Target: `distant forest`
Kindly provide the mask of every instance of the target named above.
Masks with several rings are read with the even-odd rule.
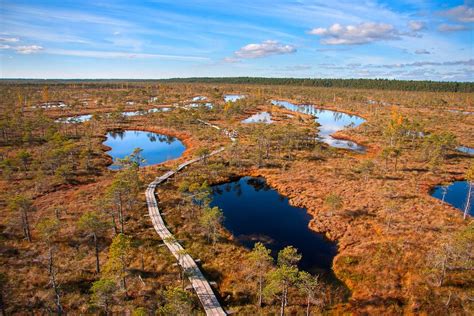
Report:
[[[195,77],[197,78],[174,78],[161,81],[174,82],[184,82],[191,83],[195,82],[206,83],[250,84],[273,85],[292,85],[322,87],[368,89],[392,90],[415,91],[451,92],[474,92],[474,82],[447,82],[425,81],[410,81],[400,80],[378,79],[319,79],[279,78],[242,77],[217,78]]]
[[[327,79],[295,78],[274,78],[252,77],[195,77],[191,78],[151,79],[150,80],[140,79],[57,79],[39,80],[41,79],[1,79],[0,83],[5,84],[42,84],[55,85],[81,83],[79,84],[103,85],[105,86],[120,83],[129,83],[138,85],[164,82],[177,83],[198,83],[243,84],[276,85],[311,86],[317,87],[338,88],[370,89],[389,90],[414,91],[449,92],[466,92],[470,93],[474,92],[474,82],[450,82],[403,80],[375,79]]]

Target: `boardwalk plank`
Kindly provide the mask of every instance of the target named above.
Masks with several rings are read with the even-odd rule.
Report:
[[[189,254],[182,255],[184,248],[176,240],[166,226],[160,213],[155,195],[156,186],[165,181],[172,176],[178,171],[193,163],[204,159],[200,157],[188,161],[178,166],[177,171],[170,171],[159,177],[149,184],[145,193],[149,214],[155,230],[157,232],[183,269],[190,273],[188,277],[207,315],[211,315],[215,316],[226,315],[206,278],[204,276],[196,263]],[[224,147],[210,153],[209,156],[223,152]]]

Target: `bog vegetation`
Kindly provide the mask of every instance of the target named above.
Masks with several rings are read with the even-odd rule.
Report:
[[[149,182],[192,157],[204,157],[181,171],[157,188],[159,207],[170,230],[185,249],[199,264],[225,309],[242,314],[404,314],[469,314],[473,312],[473,258],[474,226],[472,217],[430,196],[431,187],[464,178],[469,184],[466,208],[472,203],[473,157],[456,149],[459,145],[474,147],[474,111],[472,83],[442,83],[375,80],[331,80],[230,78],[226,79],[193,79],[162,81],[3,81],[0,86],[0,309],[3,314],[81,314],[186,315],[202,313],[201,306],[190,285],[186,275],[154,230],[148,213],[144,192]],[[241,246],[223,226],[224,210],[210,206],[212,186],[246,175],[261,176],[295,205],[303,207],[313,216],[310,227],[338,243],[338,253],[333,262],[334,280],[299,269],[301,255],[296,248],[289,246],[272,255],[264,243],[256,243],[250,251]],[[103,142],[108,131],[143,130],[178,137],[187,147],[183,157],[157,165],[145,167],[141,148],[136,148],[125,158],[114,162],[107,154]],[[292,112],[270,104],[272,99],[286,100],[361,116],[368,121],[356,128],[349,127],[335,134],[336,138],[353,140],[367,148],[364,154],[333,148],[317,139],[317,125],[310,115]],[[241,120],[261,111],[271,113],[273,124],[240,124]],[[57,119],[91,114],[91,120],[64,122]],[[224,94],[243,94],[245,98],[232,102],[224,102]],[[126,116],[125,111],[141,111],[144,115]],[[122,167],[115,172],[107,168],[112,162]],[[226,150],[210,157],[209,152],[222,147]],[[145,111],[166,106],[170,111]],[[213,107],[188,105],[211,102]],[[219,130],[201,122],[209,122],[223,128]],[[205,101],[191,101],[197,96],[206,97]]]

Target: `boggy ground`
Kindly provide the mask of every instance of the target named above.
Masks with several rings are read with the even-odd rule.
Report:
[[[91,238],[78,229],[78,220],[84,213],[92,211],[100,212],[112,210],[106,202],[107,191],[116,173],[105,168],[113,161],[104,152],[109,149],[102,144],[106,131],[121,129],[146,130],[177,137],[187,146],[181,158],[169,162],[165,165],[147,167],[140,172],[143,187],[133,210],[126,213],[125,234],[132,236],[133,252],[128,271],[128,292],[126,296],[118,295],[111,303],[111,312],[116,313],[131,312],[141,307],[151,312],[165,304],[164,291],[169,288],[182,285],[179,279],[180,272],[173,257],[157,236],[149,220],[144,195],[145,185],[159,175],[194,156],[197,149],[208,144],[214,149],[213,139],[220,139],[219,134],[201,124],[191,125],[193,132],[190,132],[190,126],[178,128],[164,122],[162,112],[148,116],[130,118],[119,122],[114,120],[94,121],[81,124],[57,124],[60,134],[71,141],[71,155],[78,160],[67,179],[47,172],[42,175],[42,186],[37,185],[38,179],[35,170],[39,164],[47,163],[50,142],[35,142],[23,144],[9,144],[2,147],[2,160],[15,157],[24,147],[31,153],[27,170],[17,166],[16,160],[10,170],[2,168],[1,193],[1,219],[0,260],[2,307],[9,314],[50,313],[55,312],[53,291],[48,273],[48,248],[38,230],[38,223],[47,218],[57,218],[60,224],[58,236],[53,242],[62,305],[67,313],[100,313],[99,309],[91,303],[91,284],[100,277],[94,270],[95,263],[91,246]],[[34,211],[28,213],[33,242],[23,241],[18,216],[7,207],[10,198],[18,194],[24,194],[33,199]],[[99,240],[100,261],[103,267],[108,258],[108,251],[114,234],[111,228]],[[77,153],[84,147],[90,147],[92,152],[89,160],[90,170],[85,171],[81,156]],[[196,311],[200,309],[197,297],[192,297]],[[57,110],[49,114],[54,118],[58,116]],[[180,113],[172,113],[173,120],[179,117]],[[67,111],[60,116],[67,116],[73,114]]]
[[[273,167],[248,167],[257,159],[249,153],[256,151],[251,139],[245,138],[253,133],[240,129],[239,145],[241,157],[247,167],[236,173],[240,175],[264,176],[271,185],[284,195],[289,197],[292,204],[305,208],[315,217],[309,226],[316,231],[325,233],[328,238],[338,242],[339,253],[334,262],[335,274],[353,291],[349,303],[336,306],[331,310],[335,313],[344,311],[349,312],[379,314],[421,313],[426,312],[442,314],[447,311],[466,312],[472,309],[469,300],[471,272],[453,273],[446,287],[437,287],[429,283],[430,256],[439,251],[440,245],[469,224],[471,220],[463,221],[460,211],[429,196],[431,188],[437,184],[462,178],[472,159],[468,156],[452,151],[440,169],[432,172],[420,157],[420,148],[406,143],[396,165],[392,158],[388,163],[380,155],[382,144],[386,142],[381,132],[381,121],[388,118],[392,108],[374,113],[362,107],[361,114],[370,121],[356,129],[339,132],[338,137],[354,140],[367,146],[367,153],[362,155],[343,150],[330,151],[329,156],[323,154],[316,159],[307,153],[301,153],[290,162],[275,153],[265,164]],[[446,129],[457,134],[459,139],[469,139],[470,128],[465,128],[471,118],[464,118],[456,124],[459,116],[453,116],[448,119],[454,128]],[[331,194],[342,196],[343,204],[338,210],[329,210],[324,199]],[[369,159],[375,163],[374,170],[367,174],[360,173],[360,165]],[[441,130],[436,126],[430,126],[428,120],[424,131],[435,132]],[[310,124],[310,118],[302,115],[298,121],[301,125]],[[399,111],[407,116],[412,115],[410,108]],[[237,271],[232,274],[223,273],[227,278],[231,275],[241,277]],[[271,113],[280,112],[286,111],[273,108]],[[423,115],[430,116],[430,111],[423,110]],[[337,110],[337,105],[325,106]],[[283,121],[276,119],[276,126]],[[357,113],[352,104],[352,113]],[[451,300],[447,306],[442,303]]]
[[[435,253],[439,244],[473,221],[463,221],[460,211],[429,196],[430,190],[435,185],[462,178],[473,158],[453,152],[437,173],[429,172],[425,163],[419,161],[419,153],[416,149],[404,148],[397,171],[391,166],[385,167],[383,159],[377,157],[377,147],[385,141],[378,135],[350,137],[357,129],[349,133],[339,132],[340,136],[361,142],[369,147],[367,155],[347,154],[329,159],[322,163],[318,161],[295,162],[288,170],[278,169],[257,169],[251,174],[264,176],[271,185],[290,198],[292,204],[306,208],[314,217],[310,227],[338,242],[339,252],[334,263],[334,269],[337,276],[347,284],[352,291],[352,297],[347,307],[349,311],[376,313],[416,313],[429,310],[433,313],[444,313],[439,300],[447,302],[454,292],[460,296],[448,303],[447,311],[452,309],[462,313],[473,309],[468,297],[472,291],[472,272],[454,276],[448,289],[430,288],[427,284],[426,270],[430,263],[429,253]],[[417,113],[420,118],[427,117],[425,130],[434,132],[442,130],[454,132],[460,139],[473,144],[472,117],[464,117],[440,114],[438,110],[430,111],[423,109]],[[324,201],[329,194],[336,194],[342,197],[343,205],[337,210],[329,210]],[[369,175],[361,175],[358,171],[358,166],[369,157],[376,163],[375,170]],[[368,119],[368,125],[374,124],[377,118],[362,109],[361,114]],[[409,117],[413,115],[414,110],[401,108],[400,112]],[[439,116],[443,116],[443,130],[439,124]],[[360,126],[362,132],[372,127]]]
[[[347,153],[324,161],[297,161],[287,169],[256,169],[251,174],[264,176],[271,185],[290,198],[290,203],[307,209],[315,217],[309,227],[338,242],[339,250],[333,267],[337,276],[347,284],[352,291],[352,296],[347,307],[349,311],[376,313],[417,313],[425,311],[442,314],[449,311],[468,313],[474,308],[468,299],[473,290],[471,280],[474,275],[469,270],[462,273],[451,272],[452,277],[445,289],[428,286],[427,270],[441,244],[468,225],[472,225],[472,219],[462,221],[462,212],[428,195],[434,185],[464,178],[465,172],[473,158],[453,151],[439,171],[431,172],[419,158],[420,154],[418,150],[407,145],[403,150],[396,171],[392,165],[386,166],[377,148],[385,141],[372,130],[378,119],[363,107],[360,112],[369,121],[358,129],[339,133],[340,136],[361,142],[369,147],[367,155],[360,155]],[[453,132],[459,139],[473,145],[473,116],[448,115],[437,110],[397,108],[405,117],[413,117],[415,112],[425,123],[425,131],[437,132],[441,130]],[[337,210],[329,210],[324,199],[332,193],[341,196],[344,204]],[[359,167],[368,158],[376,164],[371,174],[360,174]],[[458,297],[454,300],[450,300],[454,292]],[[448,302],[445,307],[439,301]],[[472,248],[472,236],[469,244]]]
[[[131,118],[127,122],[103,121],[84,124],[76,133],[71,125],[65,134],[77,134],[77,146],[93,142],[95,174],[78,174],[73,182],[57,184],[52,176],[46,190],[35,190],[35,177],[19,168],[12,178],[1,181],[3,207],[11,194],[33,191],[35,210],[31,218],[34,243],[27,243],[11,223],[15,220],[2,208],[1,270],[10,278],[4,298],[8,311],[14,313],[47,312],[52,310],[52,293],[45,264],[47,247],[37,239],[36,223],[42,218],[54,216],[54,211],[59,208],[62,227],[57,246],[61,255],[58,259],[64,306],[70,312],[92,313],[89,288],[96,278],[89,240],[76,231],[76,222],[85,211],[98,208],[96,202],[109,186],[114,173],[105,169],[109,162],[102,142],[105,131],[118,128],[156,131],[180,137],[188,147],[184,157],[161,166],[147,167],[140,172],[144,184],[197,153],[198,148],[228,146],[225,153],[202,164],[192,166],[158,189],[159,202],[171,229],[193,256],[202,260],[204,273],[217,282],[218,292],[224,304],[243,314],[256,313],[253,284],[246,280],[246,250],[232,241],[232,237],[222,229],[220,241],[213,247],[208,244],[199,225],[198,210],[185,202],[177,189],[181,181],[220,183],[236,176],[261,175],[293,204],[304,207],[314,216],[311,228],[338,242],[339,252],[334,262],[334,273],[353,291],[349,302],[344,303],[338,292],[325,287],[326,313],[383,314],[444,314],[448,313],[467,314],[472,310],[472,271],[448,271],[447,281],[440,288],[429,281],[429,269],[440,244],[468,226],[472,219],[463,222],[459,211],[429,196],[429,190],[433,185],[463,177],[472,158],[451,151],[444,163],[432,172],[420,158],[420,147],[405,143],[395,171],[394,159],[387,160],[379,155],[386,143],[383,131],[394,108],[406,117],[419,119],[428,133],[447,130],[455,134],[463,145],[474,147],[474,116],[446,112],[447,107],[472,111],[472,94],[405,93],[378,91],[288,87],[267,87],[222,85],[217,93],[214,85],[161,85],[158,90],[169,97],[159,96],[165,105],[203,95],[219,106],[213,111],[199,110],[193,111],[175,110],[171,112]],[[137,247],[130,266],[130,292],[128,298],[113,307],[119,313],[143,307],[152,312],[164,301],[161,291],[167,287],[180,284],[174,260],[158,239],[149,221],[143,195],[138,206],[126,216],[126,232],[135,239]],[[313,151],[302,135],[315,129],[312,118],[273,107],[267,101],[272,98],[282,98],[360,115],[368,120],[363,126],[338,133],[338,137],[354,140],[367,146],[368,152],[364,155],[323,147]],[[66,116],[75,113],[117,111],[116,102],[143,100],[147,92],[121,87],[110,90],[83,90],[65,88],[49,92],[62,99],[87,94],[88,106],[48,112],[51,117]],[[275,122],[267,126],[241,125],[240,120],[262,110],[271,111]],[[235,146],[219,132],[196,122],[198,117],[240,132]],[[249,95],[242,105],[227,108],[220,99],[223,92]],[[299,313],[304,310],[304,299],[294,292],[288,312]],[[333,192],[342,197],[342,207],[330,210],[324,199]],[[100,241],[101,261],[105,262],[112,236],[111,232]],[[371,172],[361,172],[360,165],[369,158],[376,165]],[[2,147],[2,154],[9,157],[25,146]],[[275,313],[278,308],[268,301],[261,313]],[[155,106],[137,103],[126,107],[126,111]],[[29,147],[34,156],[43,150],[41,143]],[[301,144],[293,144],[287,133],[301,137]],[[392,104],[367,104],[368,99]],[[29,88],[39,95],[42,88]]]
[[[369,147],[366,155],[353,154],[347,151],[341,151],[327,159],[317,160],[300,157],[283,168],[256,168],[245,173],[255,176],[264,176],[271,185],[284,195],[289,197],[292,204],[305,208],[315,217],[309,226],[316,231],[325,233],[327,237],[338,242],[339,253],[334,262],[334,269],[337,276],[347,284],[352,291],[352,297],[344,309],[351,312],[386,313],[420,313],[427,312],[441,314],[446,312],[467,313],[472,310],[472,270],[449,271],[445,286],[434,286],[429,277],[443,244],[464,229],[472,230],[472,219],[462,220],[462,212],[428,195],[434,185],[464,178],[465,173],[472,162],[472,157],[452,151],[438,170],[431,170],[421,158],[420,148],[409,144],[402,145],[402,153],[396,163],[391,158],[388,165],[380,155],[382,146],[386,141],[382,136],[383,120],[387,120],[394,108],[373,110],[365,106],[331,104],[323,107],[358,114],[370,120],[357,129],[339,132],[336,136],[357,141]],[[413,109],[409,107],[396,107],[403,116],[421,120],[425,132],[432,133],[446,131],[454,133],[461,142],[472,146],[473,122],[472,116],[447,113],[439,109]],[[324,199],[331,194],[342,196],[343,204],[338,210],[329,210]],[[369,159],[375,163],[374,170],[367,174],[361,174],[360,166]],[[472,231],[470,239],[464,247],[472,249]]]

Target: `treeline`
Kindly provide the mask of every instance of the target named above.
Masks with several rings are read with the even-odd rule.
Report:
[[[308,86],[334,88],[376,89],[383,90],[422,91],[441,92],[474,92],[474,83],[470,82],[449,82],[402,80],[376,79],[337,79],[285,78],[240,77],[224,77],[220,78],[202,77],[197,77],[193,78],[179,78],[165,79],[160,81],[171,82],[200,83],[217,83],[240,84],[282,85],[289,85]]]
[[[35,85],[39,84],[56,85],[68,85],[75,84],[84,87],[98,87],[121,88],[131,86],[138,86],[156,83],[204,83],[227,84],[291,85],[296,86],[306,86],[334,88],[372,89],[385,90],[416,91],[445,92],[465,92],[470,93],[474,92],[474,82],[449,82],[427,81],[376,79],[338,79],[284,78],[244,77],[193,77],[191,78],[178,78],[149,80],[135,79],[66,79],[62,80],[56,79],[41,80],[37,79],[1,79],[0,84],[9,85]]]

